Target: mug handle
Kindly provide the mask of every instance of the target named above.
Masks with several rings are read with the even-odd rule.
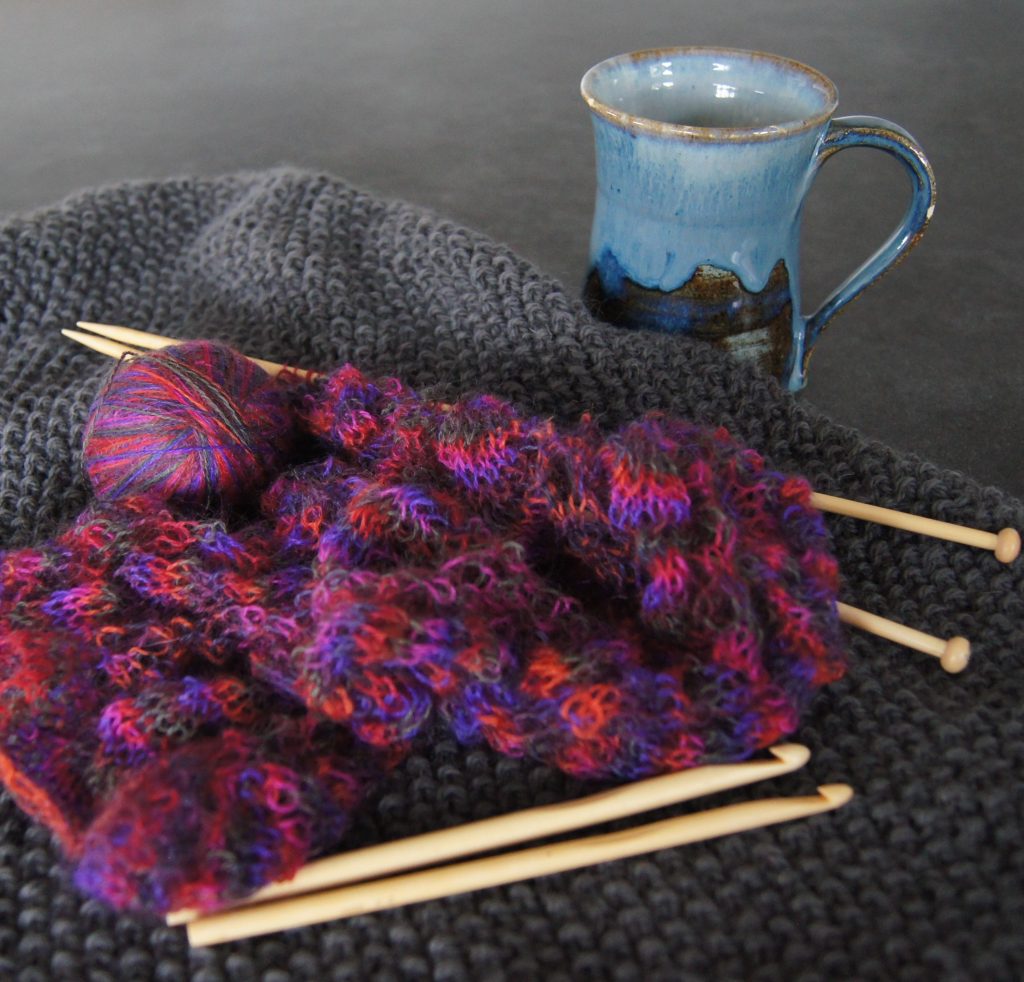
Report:
[[[904,165],[912,181],[911,200],[903,219],[884,244],[845,280],[806,321],[803,367],[804,372],[813,347],[824,328],[835,314],[860,294],[863,290],[904,256],[920,239],[934,211],[936,194],[934,173],[922,149],[910,134],[892,122],[874,116],[847,116],[832,120],[818,149],[814,163],[814,172],[836,152],[854,146],[873,147],[889,153]]]

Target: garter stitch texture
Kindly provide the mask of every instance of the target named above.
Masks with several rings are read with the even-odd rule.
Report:
[[[55,829],[85,889],[117,907],[208,908],[288,876],[338,838],[374,778],[403,759],[438,716],[462,743],[542,761],[578,778],[623,780],[747,757],[793,733],[816,688],[840,678],[845,663],[834,602],[839,574],[807,482],[775,473],[727,435],[654,412],[605,436],[587,416],[574,428],[523,417],[506,401],[484,394],[447,406],[422,399],[393,378],[372,379],[348,364],[313,386],[300,408],[310,461],[280,475],[262,497],[259,520],[204,517],[202,509],[171,511],[156,497],[148,472],[136,475],[147,496],[123,497],[88,508],[69,529],[42,546],[0,553],[0,775],[23,807]],[[225,346],[194,341],[120,365],[98,398],[91,421],[114,399],[119,416],[133,420],[149,407],[133,403],[177,380],[233,362]],[[217,386],[208,404],[188,395],[184,405],[206,433],[221,429],[213,411],[234,394]],[[121,373],[146,380],[139,392],[117,381]],[[161,399],[156,415],[177,417],[177,404]],[[177,500],[179,483],[171,476],[161,488]]]
[[[946,677],[932,661],[851,631],[849,671],[814,697],[795,734],[814,754],[804,772],[727,798],[807,793],[817,782],[848,781],[858,793],[852,804],[832,815],[504,888],[208,950],[189,951],[183,932],[83,899],[47,826],[26,818],[6,794],[0,796],[0,977],[20,979],[235,980],[620,980],[1020,978],[1024,973],[1024,855],[1019,846],[1024,807],[1019,775],[1024,772],[1024,565],[1002,566],[985,553],[844,519],[827,519],[846,601],[941,635],[963,633],[975,643],[973,663],[961,676]],[[0,546],[38,548],[82,512],[90,500],[79,453],[90,402],[110,368],[105,359],[54,339],[77,319],[123,323],[184,337],[216,338],[280,362],[323,368],[352,363],[370,378],[397,377],[425,398],[451,402],[470,392],[487,392],[567,428],[589,411],[606,435],[652,410],[717,428],[762,454],[770,471],[805,474],[818,489],[985,528],[1024,527],[1024,507],[1001,492],[861,438],[703,346],[595,325],[573,296],[500,245],[411,205],[381,200],[327,176],[281,172],[129,185],[92,192],[0,226]],[[367,844],[585,793],[584,783],[545,763],[460,744],[443,725],[424,737],[367,800],[342,840],[340,814],[318,805],[326,848]],[[226,768],[261,744],[265,788],[299,742],[314,759],[323,743],[275,709],[279,728],[222,744],[219,760]],[[183,725],[251,711],[235,691],[208,686]],[[323,735],[333,747],[345,728],[332,723]],[[324,780],[339,801],[341,777]]]

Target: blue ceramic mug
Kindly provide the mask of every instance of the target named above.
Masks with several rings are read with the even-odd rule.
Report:
[[[643,51],[614,57],[591,68],[582,79],[581,92],[591,111],[596,140],[597,190],[585,300],[595,316],[620,326],[684,333],[710,341],[772,373],[793,391],[803,387],[811,350],[829,320],[917,243],[934,209],[935,187],[932,169],[917,142],[897,125],[871,116],[833,118],[838,92],[830,80],[808,66],[771,54],[727,49],[686,47]],[[890,238],[809,317],[801,313],[799,282],[799,228],[803,203],[819,166],[836,151],[853,146],[875,147],[893,155],[904,165],[912,180],[911,204]]]

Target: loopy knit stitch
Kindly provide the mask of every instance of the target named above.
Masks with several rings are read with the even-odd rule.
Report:
[[[605,436],[586,416],[575,428],[523,417],[507,402],[485,394],[448,406],[424,400],[394,378],[372,379],[345,365],[300,400],[305,460],[280,474],[263,495],[255,520],[232,509],[211,518],[200,507],[169,509],[128,457],[146,496],[113,497],[91,507],[65,532],[40,547],[0,554],[0,643],[6,655],[0,690],[0,748],[3,776],[22,805],[53,827],[78,867],[78,884],[114,905],[167,910],[217,905],[293,872],[341,834],[359,800],[439,717],[461,743],[541,760],[579,778],[624,780],[748,756],[792,733],[817,687],[840,678],[845,662],[834,602],[839,573],[807,482],[766,470],[760,456],[716,432],[654,412]],[[229,363],[215,344],[193,342],[121,365],[99,401],[115,393],[120,414],[150,394],[158,370],[177,380],[191,368]],[[119,370],[146,380],[140,392],[116,385]]]

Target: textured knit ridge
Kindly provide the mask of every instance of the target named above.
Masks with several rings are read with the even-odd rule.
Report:
[[[504,888],[210,950],[189,952],[184,934],[136,917],[116,915],[75,888],[47,826],[26,819],[6,794],[0,798],[0,976],[24,979],[253,979],[622,980],[1019,978],[1024,972],[1024,854],[1021,850],[1024,674],[1024,566],[1003,567],[984,553],[849,520],[828,519],[843,600],[943,636],[962,633],[975,643],[971,667],[952,679],[930,660],[851,632],[849,671],[815,697],[795,735],[813,750],[808,768],[765,793],[807,793],[816,782],[849,781],[858,797],[834,815]],[[82,512],[89,498],[79,455],[85,414],[109,367],[102,359],[56,339],[77,319],[122,323],[181,337],[218,339],[276,361],[329,370],[348,361],[370,377],[395,376],[425,396],[452,401],[469,392],[487,392],[563,426],[589,411],[607,433],[653,409],[729,432],[764,456],[769,470],[805,475],[816,489],[988,529],[1024,525],[1021,503],[960,475],[864,439],[705,347],[659,336],[624,332],[592,322],[573,295],[508,249],[411,204],[383,200],[323,174],[277,172],[132,184],[92,191],[0,226],[0,543],[5,549],[40,544]],[[584,793],[581,782],[546,764],[461,744],[441,728],[392,771],[344,837],[352,845],[377,842]]]

